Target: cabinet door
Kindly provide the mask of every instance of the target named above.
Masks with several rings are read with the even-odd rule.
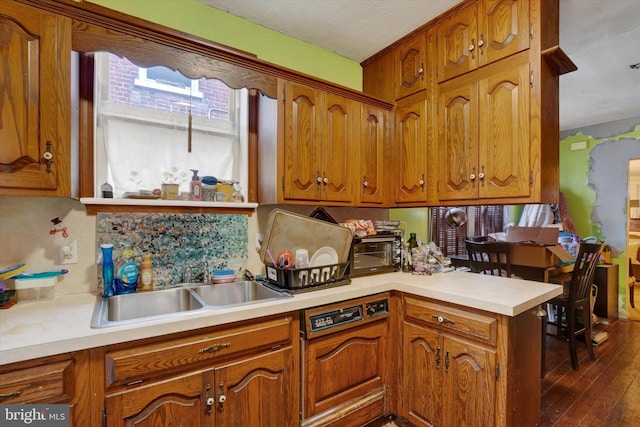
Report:
[[[453,200],[477,198],[478,190],[478,125],[477,121],[478,99],[477,84],[465,76],[440,85],[439,106],[439,128],[440,136],[438,140],[438,170],[437,195],[439,200]]]
[[[403,415],[415,426],[442,426],[442,395],[440,391],[442,387],[442,373],[443,368],[442,349],[442,341],[440,335],[431,329],[405,322],[403,327],[402,364],[401,406]]]
[[[424,34],[411,40],[399,47],[395,52],[396,74],[396,99],[399,99],[422,90],[426,88],[427,80],[425,76],[426,65],[426,40]]]
[[[480,3],[478,38],[478,45],[480,52],[480,66],[488,64],[529,48],[530,33],[529,28],[529,0],[485,0]]]
[[[107,426],[112,427],[120,426],[124,427],[134,425],[138,427],[150,427],[164,425],[177,425],[193,427],[214,426],[214,406],[209,413],[206,403],[207,391],[214,390],[214,379],[213,370],[204,372],[200,371],[170,378],[170,379],[107,395],[106,402]]]
[[[216,402],[216,427],[291,427],[299,425],[298,401],[299,397],[294,378],[293,353],[291,347],[224,366],[216,370],[215,398]],[[220,396],[224,396],[222,404]]]
[[[356,181],[357,200],[359,205],[379,205],[384,203],[383,184],[384,174],[383,169],[385,162],[384,155],[384,151],[386,144],[388,113],[380,109],[362,104],[361,128],[360,135],[361,137],[359,159],[360,167],[359,174]]]
[[[443,393],[442,410],[442,423],[436,425],[451,426],[476,426],[481,427],[494,425],[495,413],[495,395],[496,355],[494,350],[479,346],[454,337],[445,336],[443,342],[443,359],[442,363],[444,368],[442,389]]]
[[[422,93],[414,95],[398,104],[395,116],[395,132],[394,163],[396,167],[395,175],[397,180],[394,193],[394,199],[396,203],[422,202],[426,201],[427,156],[426,150],[427,144],[426,136],[427,106],[426,95]]]
[[[321,127],[319,123],[320,111],[320,92],[304,86],[287,83],[285,87],[284,114],[284,199],[319,200],[321,189],[321,180],[319,159],[320,155]]]
[[[502,63],[491,64],[483,73],[486,77],[479,81],[479,110],[480,142],[478,166],[479,188],[479,198],[529,197],[530,191],[529,179],[530,171],[530,144],[529,129],[530,125],[529,102],[529,64],[525,55],[517,64],[518,57],[509,58]]]
[[[477,68],[479,59],[478,57],[479,53],[477,31],[477,5],[473,3],[447,19],[437,26],[438,42],[438,64],[437,69],[438,81],[442,82]]]
[[[0,195],[70,195],[70,97],[70,68],[71,40],[70,19],[46,13],[34,8],[11,1],[1,0],[0,31],[3,40],[0,46],[0,60],[3,64],[0,76],[0,164]]]
[[[322,133],[323,138],[319,143],[321,152],[322,166],[319,172],[322,180],[321,189],[322,193],[321,198],[326,201],[347,202],[353,201],[352,171],[355,158],[355,146],[359,141],[358,136],[360,128],[359,123],[360,116],[357,103],[337,95],[326,93],[322,105],[323,114],[321,119]]]

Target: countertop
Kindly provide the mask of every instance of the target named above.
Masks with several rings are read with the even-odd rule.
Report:
[[[544,283],[454,271],[430,276],[414,275],[400,272],[353,278],[351,284],[332,288],[301,293],[286,299],[191,313],[182,313],[174,318],[142,322],[130,325],[95,329],[90,327],[94,307],[99,296],[93,292],[56,296],[53,300],[21,302],[6,310],[0,310],[0,365],[52,355],[212,326],[220,325],[313,307],[387,291],[395,290],[509,316],[515,316],[562,293],[561,286]]]

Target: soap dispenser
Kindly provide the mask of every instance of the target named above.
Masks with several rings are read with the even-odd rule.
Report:
[[[193,174],[190,186],[189,200],[198,201],[202,200],[202,185],[200,180],[198,176],[198,170],[192,169]]]

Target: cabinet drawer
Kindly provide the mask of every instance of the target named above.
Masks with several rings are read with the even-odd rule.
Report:
[[[495,345],[496,341],[498,323],[497,316],[477,312],[466,309],[461,309],[448,305],[407,297],[405,300],[405,318],[417,320],[419,322],[439,327],[443,331],[448,331],[474,339],[488,344]]]
[[[60,361],[16,370],[0,374],[0,404],[49,403],[70,403],[73,397],[74,383],[74,359]]]
[[[291,342],[293,333],[292,326],[292,318],[288,316],[271,320],[225,329],[217,329],[210,332],[185,337],[147,344],[133,346],[129,348],[111,351],[107,351],[105,357],[106,385],[138,381],[168,370],[180,368],[210,360],[219,360],[231,355],[244,353],[249,351],[256,352],[276,346]]]

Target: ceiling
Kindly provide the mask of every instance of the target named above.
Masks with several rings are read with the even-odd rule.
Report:
[[[629,66],[640,62],[640,0],[560,0],[560,46],[578,67],[577,71],[560,76],[560,129],[567,130],[632,117],[640,117],[640,69],[633,69]],[[456,4],[460,0],[196,0],[208,5],[341,55],[359,63]]]

